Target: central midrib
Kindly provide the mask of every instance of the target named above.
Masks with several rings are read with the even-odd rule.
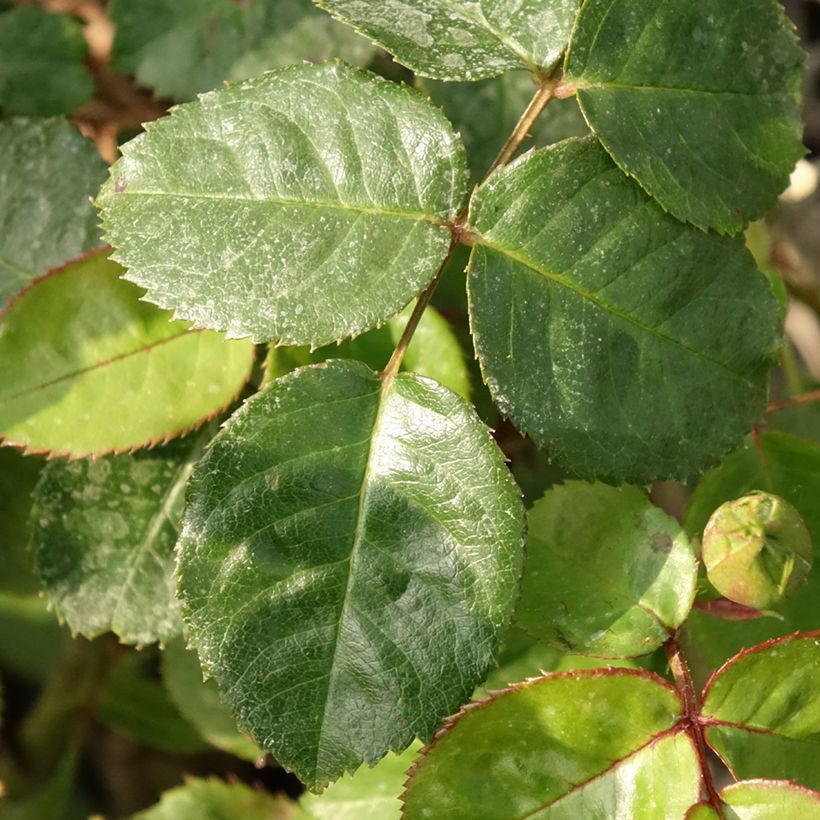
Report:
[[[477,233],[475,245],[485,247],[506,256],[538,274],[547,280],[572,292],[593,304],[604,312],[617,317],[664,342],[674,345],[712,365],[721,369],[736,379],[757,390],[758,386],[744,375],[734,371],[725,364],[669,335],[661,332],[656,328],[642,321],[633,315],[612,305],[591,292],[570,281],[563,276],[547,270],[533,260],[514,250],[492,242]]]

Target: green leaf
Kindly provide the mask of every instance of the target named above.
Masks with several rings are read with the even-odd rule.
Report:
[[[449,324],[434,308],[428,307],[423,314],[402,362],[402,370],[431,378],[465,398],[470,399],[470,378],[463,350]],[[384,369],[405,328],[413,307],[409,306],[404,311],[388,320],[384,326],[371,330],[360,336],[337,345],[330,345],[311,351],[306,347],[271,347],[266,362],[267,378],[275,378],[301,366],[334,358],[356,359],[379,371]]]
[[[526,68],[537,74],[548,75],[564,51],[578,6],[578,0],[480,0],[470,3],[440,0],[316,0],[338,19],[351,25],[393,54],[397,60],[420,75],[445,80],[471,81],[495,76],[509,70]]]
[[[0,434],[6,443],[32,450],[77,456],[126,450],[173,437],[211,417],[233,401],[247,379],[255,351],[247,341],[228,341],[213,332],[190,332],[185,322],[170,322],[168,314],[140,301],[140,289],[120,279],[121,268],[99,252],[78,260],[44,278],[20,296],[5,313],[0,334],[0,367],[5,377],[0,384]]]
[[[172,754],[189,754],[204,751],[208,748],[193,726],[188,723],[170,700],[160,682],[156,678],[155,667],[156,657],[144,651],[131,653],[122,658],[107,678],[99,699],[99,718],[105,725],[132,740]]]
[[[468,403],[431,381],[404,373],[382,380],[361,362],[333,361],[296,371],[275,381],[238,411],[214,441],[192,475],[183,531],[178,548],[179,591],[190,640],[244,728],[303,780],[316,788],[365,762],[372,765],[389,750],[402,751],[415,736],[430,737],[442,719],[464,702],[487,671],[503,627],[510,618],[520,572],[523,507],[498,449]]]
[[[0,305],[49,269],[98,245],[97,215],[89,200],[97,191],[105,176],[105,165],[90,142],[83,138],[74,126],[60,120],[34,121],[14,119],[0,122],[0,284]]]
[[[643,491],[633,487],[612,488],[606,485],[570,482],[549,491],[528,514],[528,536],[521,594],[514,619],[528,634],[565,651],[599,656],[624,657],[644,655],[657,649],[685,619],[694,600],[697,577],[697,564],[694,552],[679,524],[651,503]]]
[[[687,477],[715,463],[760,419],[766,403],[768,370],[776,361],[781,333],[777,303],[741,240],[707,235],[666,215],[619,171],[595,140],[582,138],[534,152],[494,174],[472,199],[470,222],[476,236],[469,277],[472,331],[486,380],[501,410],[551,456],[582,476],[642,484],[658,478]]]
[[[70,15],[52,13],[34,5],[10,10],[0,14],[0,110],[6,114],[17,114],[31,116],[46,116],[71,112],[93,97],[94,87],[91,75],[86,66],[87,47],[80,23]]]
[[[417,79],[416,86],[430,96],[433,102],[442,107],[448,118],[457,128],[465,144],[473,181],[477,183],[484,177],[494,161],[500,147],[513,130],[536,90],[531,74],[521,71],[514,71],[475,83],[454,83]],[[536,120],[529,132],[532,141],[525,143],[525,147],[542,147],[573,136],[582,136],[590,132],[574,98],[551,101],[548,113]]]
[[[39,592],[39,584],[34,568],[33,557],[29,549],[30,530],[29,525],[29,516],[31,505],[31,494],[38,480],[42,466],[42,460],[30,456],[26,457],[10,448],[2,448],[0,452],[0,550],[2,554],[3,570],[0,580],[0,591],[24,595]]]
[[[456,215],[465,193],[465,154],[459,139],[442,114],[413,91],[339,64],[288,67],[201,97],[198,102],[180,106],[126,146],[99,198],[107,237],[118,250],[116,256],[129,270],[126,277],[149,290],[146,298],[203,327],[225,330],[233,337],[250,336],[258,341],[319,345],[357,334],[395,314],[430,282],[448,252],[452,233],[445,223]]]
[[[742,652],[724,666],[712,679],[705,690],[701,721],[705,724],[704,737],[738,779],[765,777],[792,780],[816,790],[820,784],[820,700],[817,695],[820,676],[820,631],[788,636]]]
[[[215,779],[202,779],[188,778],[185,785],[164,792],[158,804],[133,816],[133,820],[178,820],[200,818],[212,820],[290,820],[290,809],[286,800],[238,782],[228,783]]]
[[[781,432],[772,431],[759,434],[757,447],[751,440],[705,476],[694,492],[686,512],[685,527],[692,537],[699,537],[712,513],[722,504],[754,490],[761,490],[782,496],[796,508],[808,527],[815,545],[820,545],[820,445]],[[784,620],[767,618],[743,622],[731,622],[718,619],[697,611],[692,613],[684,628],[686,649],[695,663],[710,672],[742,649],[797,630],[817,629],[820,618],[820,567],[815,563],[805,585],[778,610]]]
[[[820,793],[809,790],[787,781],[761,780],[754,780],[732,784],[719,793],[724,805],[724,815],[727,820],[783,820],[790,818],[805,820],[818,820],[820,816]]]
[[[245,79],[272,68],[335,57],[352,64],[367,65],[375,50],[367,41],[344,26],[335,23],[308,0],[139,0],[111,0],[108,13],[117,27],[111,57],[115,70],[134,75],[139,83],[153,89],[158,95],[184,100],[216,87],[224,81]]]
[[[644,0],[587,0],[579,15],[566,62],[566,80],[578,87],[578,99],[588,122],[620,166],[639,181],[670,213],[694,224],[734,233],[770,209],[786,185],[796,162],[803,154],[800,106],[804,57],[781,4],[775,0],[749,0],[740,5],[734,0],[713,0],[708,3],[673,0],[648,5]]]
[[[406,773],[418,756],[421,744],[416,742],[400,755],[389,753],[374,768],[362,767],[353,775],[345,775],[320,795],[306,793],[301,796],[299,803],[300,811],[296,816],[296,820],[400,820],[402,807],[399,799],[407,777]]]
[[[45,469],[35,495],[32,539],[43,588],[60,616],[74,632],[92,638],[111,630],[125,643],[141,645],[174,637],[180,629],[173,574],[173,551],[180,526],[186,481],[204,446],[205,438],[201,437],[133,455],[110,456],[96,461],[51,461]]]
[[[699,771],[695,749],[687,734],[676,726],[683,708],[674,689],[660,678],[626,670],[599,671],[549,675],[517,686],[459,713],[425,751],[408,784],[405,800],[405,820],[433,817],[440,820],[471,817],[492,820],[532,817],[573,820],[589,817],[627,817],[639,820],[662,820],[683,815],[699,796]]]
[[[215,681],[204,681],[201,667],[196,653],[186,649],[183,639],[179,638],[168,643],[162,654],[162,670],[164,683],[171,699],[184,718],[212,745],[244,759],[256,762],[260,755],[259,749],[249,738],[238,731],[235,720],[229,708],[221,699]]]
[[[39,595],[24,596],[0,592],[0,667],[27,681],[42,684],[50,677],[55,663],[70,638],[68,631],[60,626],[52,614],[47,610],[46,603]]]

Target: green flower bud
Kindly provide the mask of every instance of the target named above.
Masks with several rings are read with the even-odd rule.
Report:
[[[704,531],[702,553],[710,582],[727,599],[755,609],[770,608],[795,591],[806,579],[813,561],[811,537],[797,510],[780,497],[765,492],[753,492],[743,497],[724,504],[713,513]]]

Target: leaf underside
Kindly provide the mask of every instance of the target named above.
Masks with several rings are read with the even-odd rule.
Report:
[[[148,289],[147,298],[202,327],[228,331],[229,336],[291,344],[323,345],[361,332],[393,316],[430,282],[450,248],[451,232],[445,223],[456,215],[465,194],[466,161],[462,143],[441,113],[413,91],[340,64],[294,66],[202,96],[197,102],[181,106],[126,145],[99,197],[105,233],[128,272],[127,278]]]
[[[359,362],[335,361],[300,369],[273,382],[240,410],[220,433],[193,474],[178,560],[183,615],[204,667],[216,680],[243,728],[312,787],[320,787],[364,761],[372,765],[391,749],[401,752],[415,736],[429,737],[443,718],[464,702],[486,673],[502,628],[510,617],[520,571],[522,507],[498,449],[467,403],[433,382],[405,373],[384,381]]]
[[[496,173],[474,194],[469,222],[476,235],[468,279],[472,333],[485,377],[499,409],[551,456],[581,476],[643,484],[656,479],[683,478],[698,473],[735,446],[760,417],[766,404],[768,372],[775,362],[781,334],[777,302],[742,241],[703,233],[664,214],[634,183],[624,176],[593,138],[567,141],[528,155]]]

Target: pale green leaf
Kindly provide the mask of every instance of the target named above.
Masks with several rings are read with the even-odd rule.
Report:
[[[698,225],[734,233],[769,210],[785,187],[796,162],[803,154],[800,103],[804,57],[781,5],[777,0],[712,0],[708,3],[674,0],[647,4],[646,0],[586,0],[579,15],[566,63],[566,80],[578,87],[578,98],[588,122],[620,166],[642,184],[670,213]]]
[[[625,177],[592,138],[568,141],[534,152],[494,174],[472,199],[470,223],[476,235],[469,277],[472,330],[485,377],[500,409],[551,456],[580,475],[641,484],[658,478],[686,477],[716,463],[760,419],[766,403],[768,370],[776,361],[781,333],[777,303],[741,240],[705,234],[664,214],[632,181]]]
[[[511,616],[520,570],[523,508],[496,445],[465,401],[430,380],[406,374],[382,380],[361,362],[331,361],[278,378],[237,412],[212,444],[192,476],[178,559],[183,615],[204,668],[213,676],[242,726],[283,764],[316,788],[365,762],[372,765],[389,750],[402,751],[415,736],[430,737],[442,719],[455,710],[485,676],[502,629]]]
[[[692,538],[699,538],[711,514],[723,503],[757,490],[775,493],[794,505],[809,528],[816,551],[820,546],[820,445],[785,433],[770,431],[759,434],[756,444],[751,440],[703,478],[693,494],[686,513],[685,525]],[[805,585],[792,597],[777,609],[783,620],[769,617],[751,621],[731,622],[715,618],[696,610],[691,615],[684,628],[685,643],[693,661],[708,674],[742,649],[799,630],[811,630],[820,626],[820,569],[816,561]]]
[[[230,709],[220,698],[215,682],[211,680],[203,681],[203,673],[196,652],[187,650],[182,639],[178,638],[168,643],[162,654],[162,667],[163,679],[171,699],[184,717],[211,745],[254,763],[261,756],[258,747],[246,736],[240,733]]]
[[[651,503],[643,491],[633,487],[614,488],[606,485],[569,482],[551,490],[528,512],[528,535],[521,596],[516,608],[515,622],[529,634],[564,651],[608,657],[647,655],[660,646],[687,616],[694,599],[697,577],[697,561],[688,539],[678,523]]]
[[[470,376],[463,350],[450,325],[434,308],[428,307],[423,314],[402,361],[401,369],[431,378],[465,398],[470,399]],[[371,330],[360,336],[337,345],[330,345],[311,351],[306,347],[271,347],[266,362],[266,374],[268,378],[275,378],[301,366],[334,358],[356,359],[379,371],[384,369],[405,328],[413,307],[409,306],[404,311],[388,320],[384,326]]]
[[[184,100],[216,87],[223,81],[245,79],[273,68],[334,57],[352,64],[365,65],[375,52],[373,46],[348,28],[337,23],[306,0],[129,0],[111,0],[108,13],[117,27],[111,57],[115,70],[135,75],[138,82],[153,89],[158,95]]]
[[[454,2],[450,0],[317,0],[318,4],[392,53],[398,61],[420,75],[445,80],[471,81],[495,76],[509,70],[526,68],[537,74],[548,75],[565,49],[579,3],[578,0],[478,0],[474,2]]]
[[[129,455],[110,456],[99,460],[53,461],[47,465],[36,491],[32,516],[32,543],[43,588],[61,619],[65,620],[73,632],[92,638],[111,630],[124,642],[141,645],[170,638],[180,631],[173,573],[173,551],[180,526],[186,481],[206,442],[201,436],[160,448]]]
[[[419,79],[415,85],[423,92],[429,94],[434,103],[441,106],[448,117],[458,130],[466,146],[470,171],[475,182],[483,179],[493,162],[500,148],[513,130],[536,90],[531,74],[520,71],[514,71],[475,83],[453,83]],[[535,121],[522,148],[546,146],[570,137],[586,135],[589,130],[574,98],[551,101],[548,111]]]
[[[799,786],[787,781],[765,780],[753,780],[732,784],[720,792],[725,820],[786,820],[790,818],[797,820],[820,820],[820,793]]]
[[[287,801],[282,798],[248,786],[240,782],[226,783],[217,779],[201,779],[189,778],[184,785],[164,792],[158,804],[133,816],[134,820],[230,820],[289,820],[291,813]]]
[[[97,215],[89,200],[97,191],[105,176],[105,165],[90,142],[82,137],[74,126],[59,119],[34,121],[18,118],[0,122],[0,305],[49,269],[98,245]]]
[[[36,6],[25,6],[0,13],[0,111],[6,114],[17,114],[31,116],[47,116],[71,112],[93,97],[94,87],[91,75],[86,65],[87,47],[80,22],[68,14],[56,14]]]
[[[598,671],[550,675],[518,685],[457,715],[424,753],[411,777],[404,798],[406,820],[434,817],[438,820],[513,820],[517,818],[551,818],[555,820],[628,817],[634,820],[666,820],[683,817],[686,809],[698,800],[700,774],[693,742],[678,725],[682,706],[674,689],[659,678],[625,670]]]
[[[362,766],[354,775],[345,775],[320,795],[305,793],[299,800],[300,811],[296,816],[296,820],[400,820],[401,814],[400,796],[407,778],[407,772],[417,758],[422,744],[416,742],[400,755],[389,753],[373,768]]]
[[[431,281],[450,247],[451,231],[445,223],[457,214],[465,193],[464,147],[442,114],[411,90],[336,63],[279,70],[201,97],[198,102],[180,106],[126,146],[99,198],[106,234],[128,272],[126,277],[149,290],[146,298],[203,327],[225,330],[232,336],[292,344],[320,345],[360,333],[394,315]]]
[[[120,278],[121,268],[99,252],[77,261],[39,281],[9,307],[0,326],[0,370],[5,374],[0,386],[0,435],[7,443],[28,449],[76,456],[126,450],[178,435],[220,411],[235,398],[248,377],[255,351],[247,341],[228,341],[213,332],[191,332],[185,322],[170,322],[168,314],[140,300],[140,289]]]
[[[812,789],[820,788],[820,699],[817,694],[820,683],[820,631],[789,636],[742,652],[723,667],[712,679],[705,690],[701,721],[705,724],[704,737],[739,779],[766,777],[792,780]]]

